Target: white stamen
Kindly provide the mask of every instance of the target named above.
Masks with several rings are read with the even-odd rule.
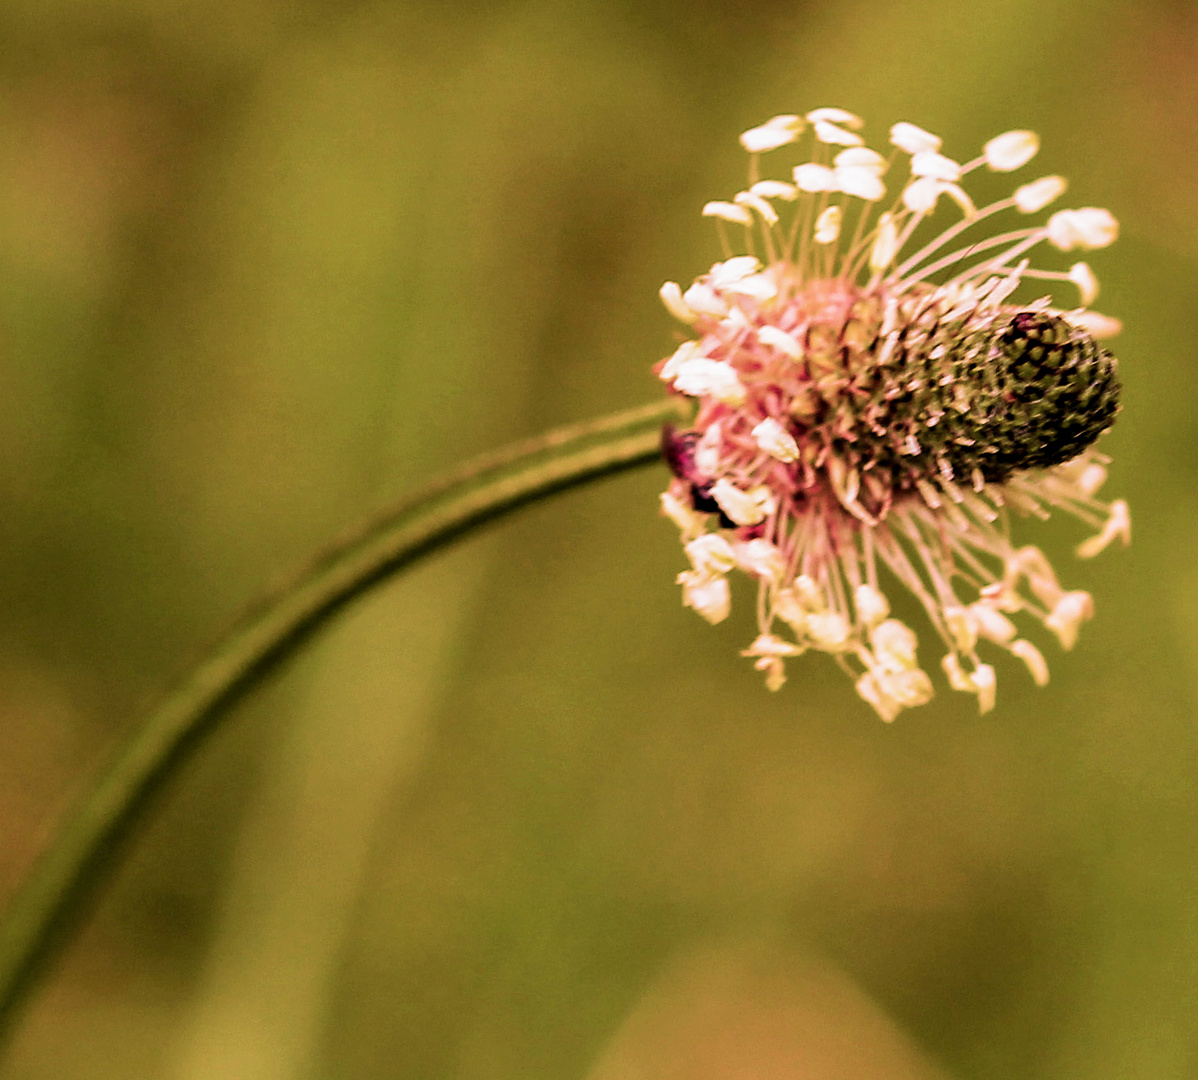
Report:
[[[844,168],[866,168],[880,176],[886,171],[887,163],[885,157],[873,150],[863,146],[848,148],[837,153],[834,159],[834,165],[837,169]]]
[[[1072,649],[1076,641],[1081,623],[1093,616],[1093,603],[1091,595],[1084,591],[1072,591],[1062,595],[1045,621],[1045,625],[1056,634],[1063,648],[1067,650]]]
[[[854,594],[855,606],[858,619],[866,628],[874,628],[889,615],[890,608],[885,596],[873,587],[867,584],[862,584],[857,587]]]
[[[666,362],[658,376],[664,381],[670,383],[677,375],[679,370],[684,363],[700,354],[700,343],[690,339],[680,344],[676,350]]]
[[[873,202],[885,197],[886,189],[878,173],[868,166],[838,166],[835,171],[835,178],[838,189],[845,194]]]
[[[776,545],[763,538],[756,538],[746,542],[734,544],[733,549],[737,566],[743,571],[762,580],[776,582],[782,577],[786,568],[784,557]]]
[[[726,574],[736,566],[737,562],[731,546],[725,538],[715,533],[706,533],[684,545],[684,550],[690,560],[695,571],[704,576],[714,576]]]
[[[884,212],[879,218],[877,235],[871,251],[869,262],[870,269],[875,273],[881,273],[889,266],[897,254],[899,246],[899,239],[897,227],[892,215]]]
[[[1107,246],[1117,240],[1119,228],[1117,220],[1105,209],[1089,207],[1059,211],[1050,218],[1047,225],[1047,236],[1050,243],[1062,251],[1069,251],[1077,248],[1091,250]]]
[[[698,315],[706,315],[720,318],[726,315],[728,311],[728,303],[709,286],[700,282],[696,282],[683,294],[682,298],[687,307]]]
[[[705,527],[705,516],[694,510],[692,506],[679,500],[668,492],[661,493],[660,500],[663,514],[669,518],[679,529],[684,541],[693,539],[702,533]]]
[[[1060,312],[1067,321],[1083,330],[1096,340],[1103,340],[1116,336],[1123,331],[1123,323],[1118,319],[1095,311],[1079,310]]]
[[[865,125],[862,118],[844,109],[833,107],[821,107],[806,113],[806,119],[813,124],[824,122],[843,125],[857,131]]]
[[[736,204],[755,210],[768,224],[776,224],[778,220],[778,214],[766,199],[747,191],[738,192],[734,199]]]
[[[713,288],[722,289],[729,285],[757,272],[760,267],[760,262],[756,257],[749,255],[732,257],[725,261],[714,264],[708,275],[709,282]]]

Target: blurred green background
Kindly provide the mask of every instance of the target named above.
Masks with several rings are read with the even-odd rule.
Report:
[[[0,871],[6,896],[146,703],[264,585],[346,524],[445,467],[516,437],[657,397],[649,366],[673,347],[657,285],[701,273],[719,252],[700,205],[738,190],[745,172],[736,134],[775,113],[838,105],[864,114],[873,144],[900,118],[939,132],[960,159],[998,131],[1029,126],[1044,138],[1035,171],[1069,175],[1068,205],[1110,206],[1124,225],[1120,243],[1090,260],[1105,284],[1098,309],[1121,317],[1125,412],[1103,447],[1115,457],[1108,493],[1132,500],[1135,544],[1075,567],[1072,523],[1026,526],[1074,586],[1093,590],[1099,614],[1041,692],[1012,663],[1000,667],[999,709],[979,721],[970,699],[950,694],[883,726],[830,662],[800,662],[784,692],[770,696],[738,651],[752,636],[747,605],[714,631],[679,606],[677,534],[656,515],[665,469],[646,470],[534,507],[376,592],[245,703],[159,803],[79,934],[48,974],[0,1068],[2,1079],[163,1077],[168,1080],[874,1078],[1174,1079],[1198,1077],[1198,361],[1198,9],[1186,0],[947,0],[415,3],[316,0],[5,0],[0,16]]]

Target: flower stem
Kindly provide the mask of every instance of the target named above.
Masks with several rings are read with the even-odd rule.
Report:
[[[114,854],[154,792],[185,765],[202,741],[273,666],[295,652],[337,612],[401,570],[487,522],[552,494],[657,460],[661,425],[690,411],[686,402],[675,399],[549,432],[468,463],[352,531],[315,556],[287,582],[250,606],[224,637],[130,733],[91,788],[69,814],[0,919],[0,1035],[8,1036],[17,1012],[54,947],[68,936]]]

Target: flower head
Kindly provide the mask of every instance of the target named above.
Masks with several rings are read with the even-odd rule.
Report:
[[[1127,504],[1098,499],[1108,460],[1092,447],[1119,411],[1116,362],[1095,339],[1119,330],[1118,321],[1088,310],[1099,284],[1086,262],[1063,269],[1033,268],[1028,255],[1044,243],[1061,251],[1102,248],[1116,239],[1118,224],[1106,210],[1059,210],[1041,224],[1027,222],[1065,192],[1065,179],[1051,175],[1022,184],[1008,197],[978,209],[961,184],[972,170],[1015,171],[1039,150],[1034,133],[1014,130],[989,140],[977,157],[963,164],[943,154],[941,138],[904,121],[891,127],[889,157],[865,146],[860,118],[840,109],[818,109],[804,116],[782,115],[741,136],[751,160],[749,189],[703,208],[720,230],[727,256],[685,290],[671,281],[661,288],[666,307],[694,333],[655,369],[673,391],[696,400],[694,419],[686,429],[666,428],[662,445],[674,478],[663,498],[663,511],[678,525],[692,567],[679,575],[684,602],[713,623],[730,613],[729,574],[739,571],[758,581],[758,636],[746,651],[773,690],[784,684],[785,662],[809,650],[831,653],[852,676],[859,694],[885,721],[933,696],[933,681],[920,665],[916,633],[891,613],[885,589],[907,588],[923,606],[943,652],[940,666],[950,687],[975,695],[983,713],[995,705],[996,675],[983,650],[1001,648],[1022,661],[1036,684],[1048,680],[1046,660],[1017,624],[1038,621],[1068,650],[1094,607],[1088,592],[1064,589],[1042,551],[1011,540],[1012,519],[1063,510],[1095,530],[1077,551],[1086,558],[1131,535]],[[796,145],[805,157],[782,179],[760,179],[761,154]],[[1036,281],[1064,290],[1078,306],[1060,308],[1050,296],[1015,301]],[[923,226],[941,208],[952,221],[938,233]],[[1003,216],[1011,222],[1005,230],[979,229],[980,222]],[[744,240],[740,254],[729,243],[731,228]]]

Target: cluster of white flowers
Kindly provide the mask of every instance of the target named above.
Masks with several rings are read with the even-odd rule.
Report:
[[[1000,214],[1037,215],[1067,190],[1062,176],[1043,176],[979,210],[960,182],[978,167],[1005,173],[1024,167],[1038,152],[1038,138],[1028,130],[999,134],[963,165],[942,153],[942,139],[908,122],[893,125],[888,156],[864,145],[862,119],[842,109],[821,108],[805,115],[780,115],[740,136],[750,156],[750,184],[731,199],[710,202],[702,209],[719,227],[726,257],[684,289],[672,281],[661,288],[662,302],[693,334],[656,368],[663,382],[698,404],[693,424],[685,431],[667,430],[664,445],[675,478],[662,498],[663,511],[678,525],[691,567],[679,575],[684,602],[713,623],[729,615],[731,596],[727,575],[736,569],[757,580],[759,635],[746,651],[774,690],[784,684],[785,661],[811,649],[831,653],[853,675],[859,694],[886,720],[931,698],[932,681],[917,661],[917,635],[894,617],[878,582],[879,563],[920,600],[946,650],[942,665],[950,686],[976,695],[983,713],[995,705],[996,672],[978,657],[979,642],[999,646],[1024,662],[1037,684],[1048,680],[1046,660],[1008,616],[1030,612],[1069,649],[1094,606],[1088,593],[1063,589],[1043,552],[1009,541],[1009,511],[1040,516],[1061,508],[1098,530],[1078,551],[1087,558],[1130,532],[1127,504],[1097,500],[1107,460],[1090,447],[1118,409],[1114,359],[1093,340],[1118,333],[1119,321],[1091,310],[1099,284],[1086,262],[1055,270],[1032,267],[1027,254],[1042,243],[1063,252],[1103,248],[1117,238],[1118,224],[1106,209],[1059,209],[1043,223],[963,239],[978,223]],[[809,131],[813,151],[781,180],[760,178],[760,155],[795,143]],[[1076,291],[1080,304],[1062,309],[1047,295],[1016,304],[1011,299],[1027,281],[1048,281]],[[943,197],[958,210],[955,222],[904,254]],[[735,254],[728,227],[743,229],[743,253]]]

